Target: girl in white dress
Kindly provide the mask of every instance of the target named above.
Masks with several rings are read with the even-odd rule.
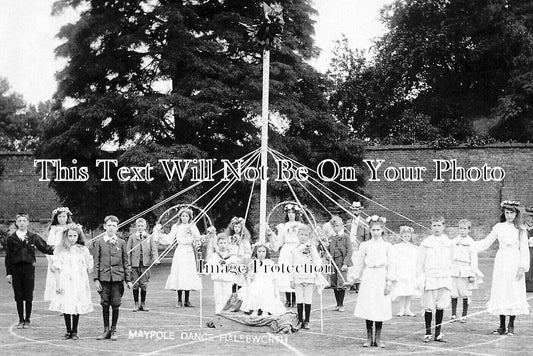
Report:
[[[360,244],[360,250],[362,258],[361,263],[364,265],[358,269],[362,271],[361,283],[358,297],[354,313],[354,316],[366,319],[367,336],[367,340],[362,347],[376,346],[381,347],[385,347],[381,340],[381,333],[383,321],[392,319],[392,313],[390,292],[395,281],[390,265],[392,252],[392,245],[382,239],[385,232],[385,218],[374,215],[374,216],[367,218],[371,235],[371,239]],[[375,337],[373,340],[373,325],[375,322]]]
[[[164,245],[176,244],[175,250],[171,266],[171,270],[165,285],[165,289],[176,290],[178,295],[177,308],[182,307],[193,307],[189,300],[189,296],[190,290],[198,290],[202,289],[202,284],[196,266],[196,260],[194,246],[194,242],[201,238],[200,233],[196,225],[192,223],[193,213],[191,209],[186,207],[178,210],[179,221],[173,225],[169,234],[160,233],[161,225],[157,224],[154,229],[154,236],[155,240]],[[185,302],[182,301],[182,292],[185,291]]]
[[[253,259],[249,267],[249,275],[250,283],[239,292],[239,298],[243,301],[241,309],[249,312],[253,318],[264,313],[268,313],[274,315],[281,315],[287,311],[279,297],[276,285],[277,274],[273,272],[272,267],[276,265],[270,258],[269,251],[265,245],[257,245],[252,255]]]
[[[47,244],[56,247],[61,243],[63,232],[65,231],[67,224],[72,223],[72,214],[68,207],[58,207],[52,211],[52,220],[50,224],[47,240]],[[44,297],[44,301],[50,301],[56,296],[56,280],[53,269],[55,255],[46,255],[48,262],[48,266],[45,286]]]
[[[222,233],[228,237],[228,250],[230,254],[234,256],[240,264],[247,265],[252,255],[252,250],[250,241],[251,235],[247,228],[245,226],[245,220],[241,217],[233,217],[230,222],[224,233]],[[238,274],[236,283],[232,287],[233,293],[237,292],[238,288],[242,287],[245,283],[245,278],[244,274]]]
[[[276,227],[278,233],[276,235],[269,229],[268,233],[271,240],[272,249],[275,251],[280,250],[278,261],[278,265],[283,266],[281,265],[289,266],[292,262],[292,253],[299,243],[298,230],[302,224],[300,221],[301,207],[296,204],[288,204],[284,206],[285,215],[285,223],[278,224]],[[280,274],[278,278],[278,288],[280,292],[285,292],[286,300],[285,307],[296,307],[296,295],[294,290],[290,285],[292,278],[288,272],[284,274]]]
[[[84,235],[80,225],[71,223],[67,227],[63,233],[62,240],[54,252],[54,276],[56,280],[56,293],[49,306],[49,310],[63,313],[67,332],[62,338],[78,340],[77,329],[80,314],[85,314],[93,311],[88,273],[92,272],[93,266],[93,259],[89,251],[85,246]]]
[[[501,204],[502,212],[499,223],[495,225],[489,235],[481,241],[474,242],[474,249],[478,251],[488,249],[496,239],[499,243],[499,247],[495,257],[490,299],[487,304],[489,313],[500,316],[500,327],[492,333],[514,335],[514,322],[516,315],[529,314],[529,307],[526,297],[525,274],[529,269],[529,257],[528,240],[526,230],[521,224],[519,202],[515,201],[503,201]],[[505,321],[506,315],[509,315],[509,323],[506,330]]]
[[[397,282],[393,293],[395,298],[399,300],[400,310],[397,316],[417,316],[411,310],[411,298],[420,296],[416,275],[416,266],[418,251],[417,247],[411,242],[414,231],[412,227],[406,226],[400,226],[400,232],[401,242],[393,246],[393,265],[394,275],[397,276]]]

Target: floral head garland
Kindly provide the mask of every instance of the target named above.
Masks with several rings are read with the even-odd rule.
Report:
[[[500,205],[502,209],[503,208],[510,207],[514,208],[518,208],[520,206],[520,202],[519,201],[503,200]]]
[[[61,213],[66,213],[68,215],[72,215],[72,213],[68,207],[59,207],[55,209],[54,208],[53,213],[52,211],[53,216],[59,215]]]
[[[288,203],[290,204],[286,204],[284,208],[284,211],[287,212],[291,210],[295,210],[294,211],[299,213],[301,211],[301,207],[297,204]]]
[[[230,222],[231,225],[233,226],[237,224],[239,224],[244,226],[245,221],[244,218],[240,217],[233,217]]]
[[[350,210],[358,210],[363,209],[363,208],[360,202],[356,201],[354,201],[349,207]]]
[[[500,205],[502,210],[506,209],[514,211],[518,213],[519,211],[520,202],[519,201],[503,200]]]
[[[385,217],[381,217],[377,215],[375,215],[367,217],[366,222],[368,223],[375,222],[379,221],[383,223],[386,223],[386,219]]]
[[[400,233],[405,233],[403,232],[411,233],[411,235],[414,231],[414,229],[412,227],[408,226],[401,226],[400,229]]]
[[[66,225],[66,230],[78,230],[83,231],[83,226],[77,223],[70,223]]]

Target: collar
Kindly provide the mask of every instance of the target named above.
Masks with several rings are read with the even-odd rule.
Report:
[[[24,241],[28,239],[28,232],[27,230],[23,233],[18,230],[16,230],[16,235],[20,241]]]
[[[105,235],[104,236],[104,241],[107,243],[116,244],[118,240],[117,236],[115,235],[111,237],[110,238],[107,234]]]

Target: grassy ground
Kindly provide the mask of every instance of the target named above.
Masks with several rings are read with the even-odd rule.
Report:
[[[150,312],[131,312],[133,302],[130,290],[125,293],[118,326],[119,338],[117,342],[94,340],[102,329],[101,313],[98,294],[93,290],[94,312],[80,317],[79,333],[80,339],[76,341],[59,339],[65,333],[63,318],[57,313],[48,311],[48,303],[42,300],[47,259],[38,258],[36,269],[35,301],[31,329],[16,329],[17,315],[11,287],[4,280],[0,282],[0,355],[54,355],[59,353],[73,355],[97,354],[138,355],[151,354],[166,355],[186,354],[203,355],[228,355],[285,354],[312,355],[329,353],[335,355],[362,354],[427,355],[524,355],[533,354],[533,320],[530,315],[517,317],[515,336],[494,336],[489,333],[497,327],[498,318],[485,312],[485,304],[489,297],[493,260],[481,259],[480,266],[486,277],[481,289],[475,292],[470,305],[470,316],[466,324],[452,323],[442,326],[449,343],[423,343],[424,323],[420,314],[416,317],[396,317],[384,324],[383,337],[386,344],[386,349],[371,348],[367,349],[360,347],[366,335],[364,321],[352,316],[357,294],[346,294],[346,312],[341,313],[331,310],[335,303],[332,290],[324,290],[323,313],[324,332],[320,330],[319,296],[315,295],[311,320],[311,330],[289,335],[273,335],[268,333],[268,329],[245,327],[213,316],[214,307],[211,279],[203,277],[203,322],[214,319],[217,326],[214,330],[200,325],[199,291],[191,293],[191,301],[196,307],[175,309],[175,293],[162,289],[170,268],[170,260],[153,270],[148,297]],[[413,310],[421,312],[420,302],[416,299]],[[0,274],[5,275],[4,264],[1,260]],[[397,311],[398,306],[394,302],[392,311]],[[445,321],[451,313],[446,309]]]

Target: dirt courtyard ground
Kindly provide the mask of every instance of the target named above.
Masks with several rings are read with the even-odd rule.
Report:
[[[203,277],[203,319],[200,323],[199,292],[191,292],[191,301],[195,307],[176,309],[176,293],[162,289],[170,269],[170,259],[153,270],[148,295],[149,312],[132,312],[133,300],[131,291],[126,290],[121,308],[118,328],[119,338],[118,342],[94,340],[102,330],[101,311],[98,294],[93,290],[94,312],[80,317],[79,340],[60,340],[65,331],[63,318],[57,313],[48,311],[49,303],[43,301],[44,283],[47,263],[45,258],[38,258],[36,266],[36,277],[35,298],[31,329],[16,329],[17,318],[12,289],[3,278],[0,284],[0,355],[84,355],[88,354],[111,355],[261,355],[269,354],[284,355],[312,355],[329,354],[334,355],[373,354],[416,355],[533,355],[533,320],[531,316],[519,316],[515,323],[516,334],[512,336],[494,336],[489,333],[497,328],[498,318],[487,313],[484,308],[490,292],[493,259],[480,259],[480,266],[486,277],[480,289],[474,293],[469,310],[470,316],[466,324],[448,323],[442,327],[448,343],[423,343],[424,323],[419,299],[414,301],[414,310],[419,314],[415,317],[395,317],[384,324],[383,337],[386,344],[386,349],[371,348],[367,349],[360,347],[366,335],[364,320],[356,319],[353,314],[357,294],[346,294],[346,312],[340,313],[332,310],[335,304],[332,290],[325,290],[323,297],[323,314],[324,332],[320,330],[320,301],[318,294],[314,296],[310,330],[288,335],[271,334],[268,329],[242,326],[214,318],[213,284],[209,277]],[[218,328],[206,328],[206,322],[215,319]],[[5,275],[4,261],[2,257],[0,271]],[[451,311],[445,310],[445,321],[449,316]],[[398,306],[395,302],[392,310],[397,312]],[[533,298],[533,294],[529,293],[528,298]]]

